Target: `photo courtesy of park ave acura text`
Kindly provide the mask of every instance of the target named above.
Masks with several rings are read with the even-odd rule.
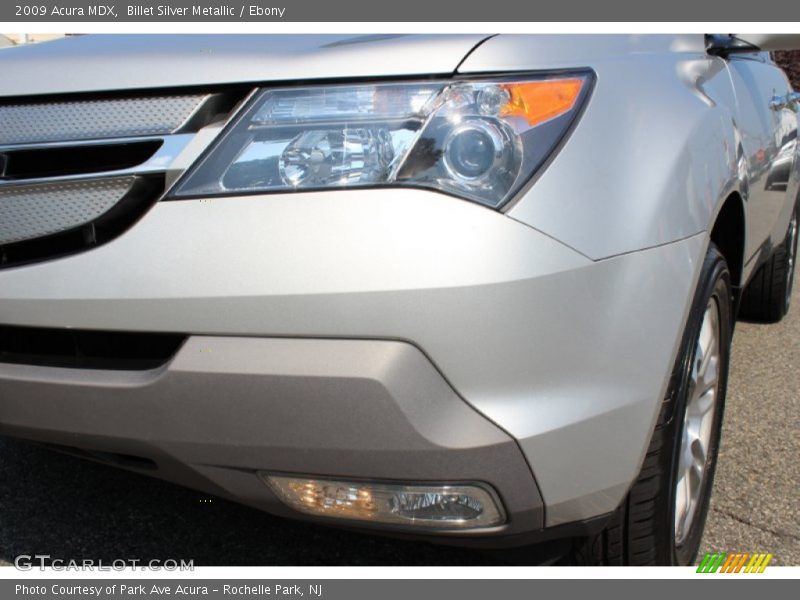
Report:
[[[187,566],[691,566],[691,573],[756,573],[800,564],[800,311],[794,282],[800,212],[800,34],[382,33],[54,33],[0,33],[0,564],[21,572],[92,562],[154,569]],[[242,5],[209,7],[164,5],[116,6],[132,17],[199,16],[284,18],[284,9]]]

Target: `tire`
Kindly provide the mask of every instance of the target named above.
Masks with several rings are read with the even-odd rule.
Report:
[[[767,262],[760,267],[747,286],[742,298],[739,315],[742,319],[756,322],[769,323],[779,322],[787,313],[790,306],[795,264],[798,242],[798,222],[800,207],[796,207],[784,240],[775,250]]]
[[[732,298],[730,277],[726,261],[713,243],[707,252],[667,395],[664,401],[639,474],[622,503],[599,534],[575,541],[567,563],[589,565],[688,565],[693,563],[698,551],[708,510],[719,444],[727,378],[732,330]],[[710,414],[699,429],[707,433],[708,438],[703,466],[703,475],[696,486],[697,498],[688,527],[680,527],[676,522],[687,523],[676,516],[689,514],[678,508],[678,491],[688,491],[679,485],[685,464],[682,460],[684,435],[689,439],[694,427],[687,428],[685,423],[696,424],[696,403],[709,400],[707,393],[695,400],[695,376],[705,364],[714,364],[714,352],[700,353],[700,345],[708,340],[708,333],[713,327],[709,320],[715,309],[717,313],[718,352],[716,363],[716,391]],[[711,359],[706,363],[701,360],[705,354]]]

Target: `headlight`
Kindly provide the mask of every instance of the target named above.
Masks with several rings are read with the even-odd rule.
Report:
[[[385,186],[410,186],[431,188],[497,208],[509,200],[544,163],[571,125],[588,93],[590,74],[584,73],[468,81],[364,84],[262,89],[206,156],[193,167],[176,187],[173,196],[181,197]]]

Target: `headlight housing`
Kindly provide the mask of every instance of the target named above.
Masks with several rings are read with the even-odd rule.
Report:
[[[385,186],[410,186],[436,189],[498,209],[508,201],[545,162],[573,123],[588,94],[592,75],[580,72],[521,77],[433,82],[350,84],[262,89],[208,152],[175,187],[172,197],[187,197]]]

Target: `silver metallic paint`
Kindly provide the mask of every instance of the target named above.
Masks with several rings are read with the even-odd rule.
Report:
[[[481,44],[461,65],[458,73],[473,74],[484,72],[591,67],[598,77],[593,95],[569,140],[548,167],[510,209],[508,214],[570,245],[595,260],[675,241],[708,230],[726,199],[734,192],[742,196],[747,211],[746,258],[753,256],[769,235],[777,243],[788,226],[789,212],[775,213],[786,207],[785,197],[796,198],[800,179],[795,168],[787,190],[777,198],[764,198],[767,169],[781,152],[781,144],[768,136],[788,133],[798,126],[790,111],[766,116],[773,93],[786,93],[790,87],[784,74],[772,64],[738,56],[730,60],[705,55],[703,35],[669,36],[541,35],[537,36],[497,36]],[[745,82],[736,80],[740,71],[760,70]],[[790,151],[800,163],[800,146]],[[756,150],[763,150],[763,159],[755,161]]]
[[[547,526],[613,511],[637,473],[663,395],[714,220],[726,198],[738,193],[747,215],[747,257],[786,232],[800,180],[798,148],[767,139],[771,124],[790,132],[792,120],[767,108],[771,97],[789,85],[772,66],[737,65],[705,54],[702,35],[684,36],[498,36],[467,52],[487,36],[384,37],[331,45],[316,36],[200,40],[109,38],[31,49],[18,63],[10,59],[20,51],[0,56],[0,67],[13,74],[2,94],[11,95],[273,80],[413,75],[451,72],[465,56],[459,74],[591,67],[597,75],[597,86],[576,128],[544,171],[504,215],[434,192],[392,189],[253,196],[159,203],[127,234],[91,252],[0,273],[0,323],[225,335],[401,339],[421,347],[464,400],[519,441],[545,500]],[[781,152],[794,160],[784,194],[765,193],[770,168]],[[173,180],[219,131],[219,123],[197,137],[169,169]],[[734,87],[740,72],[772,70],[764,89]],[[108,51],[67,77],[65,68],[101,46]],[[102,82],[93,73],[111,60],[124,66]],[[35,65],[53,76],[35,80],[24,73]],[[760,100],[776,121],[763,120]],[[164,63],[150,73],[154,58]]]
[[[408,339],[424,350],[457,390],[472,406],[521,441],[548,505],[548,525],[611,511],[636,471],[669,373],[695,276],[707,242],[703,235],[651,250],[594,263],[552,239],[500,213],[436,193],[416,190],[366,190],[160,202],[127,234],[91,252],[22,268],[12,268],[0,274],[0,323],[102,329],[184,331],[205,335],[293,336]]]
[[[0,97],[168,88],[188,86],[208,86],[273,81],[306,81],[315,79],[408,76],[452,73],[466,54],[487,35],[395,35],[373,36],[323,35],[195,35],[117,35],[75,36],[38,45],[25,46],[0,55],[0,72],[4,73]]]
[[[121,453],[155,461],[159,469],[145,472],[237,500],[285,516],[299,516],[281,503],[256,475],[258,470],[360,479],[483,483],[498,491],[509,519],[501,524],[449,535],[510,535],[539,530],[543,524],[543,505],[527,463],[514,440],[462,402],[420,351],[408,343],[392,341],[267,339],[192,336],[167,366],[144,372],[76,370],[0,363],[0,432],[42,442],[84,448],[99,452]]]

